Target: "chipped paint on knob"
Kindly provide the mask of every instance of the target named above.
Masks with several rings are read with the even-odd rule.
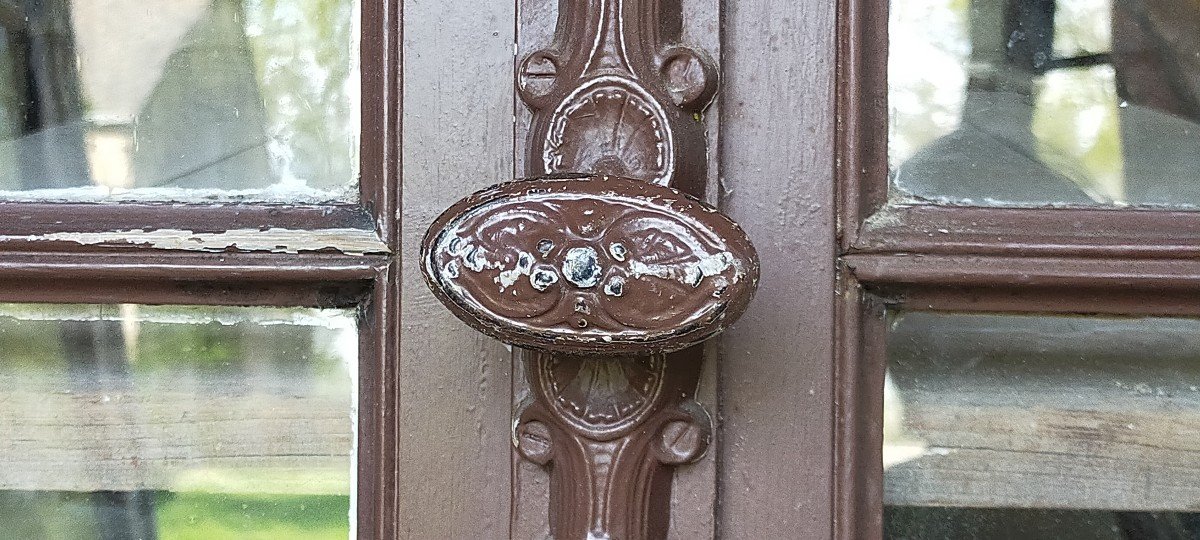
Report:
[[[569,249],[564,258],[562,269],[567,280],[578,288],[591,288],[599,283],[603,269],[598,262],[598,255],[592,247],[577,247]]]
[[[631,179],[603,176],[571,179],[541,179],[512,182],[484,190],[457,203],[435,221],[423,241],[422,268],[428,284],[443,303],[468,324],[507,343],[534,349],[571,353],[646,353],[676,350],[698,342],[724,329],[744,311],[758,282],[758,262],[753,246],[739,227],[715,209],[673,189]]]

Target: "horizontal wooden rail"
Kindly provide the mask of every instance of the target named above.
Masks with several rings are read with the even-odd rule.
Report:
[[[71,491],[189,490],[246,491],[265,493],[349,493],[354,432],[350,390],[327,387],[328,382],[299,380],[260,384],[232,379],[217,381],[197,377],[162,380],[151,385],[91,379],[73,389],[54,382],[6,375],[0,382],[0,423],[5,431],[0,444],[0,490]]]
[[[899,316],[889,340],[891,392],[885,408],[885,503],[902,505],[1181,511],[1195,512],[1200,502],[1200,322],[1181,319],[1087,319],[1076,317],[953,316],[910,313]]]

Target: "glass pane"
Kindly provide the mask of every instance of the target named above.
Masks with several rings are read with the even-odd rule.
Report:
[[[357,200],[358,120],[358,0],[177,0],[149,3],[144,0],[28,0],[0,3],[0,199],[93,201],[150,200],[197,202],[212,200],[316,202]]]
[[[1012,206],[1080,205],[1141,206],[1195,209],[1200,202],[1200,2],[1169,0],[898,0],[891,2],[889,70],[889,150],[893,198],[899,202],[920,200],[953,204]]]
[[[892,316],[888,340],[888,374],[885,392],[884,435],[885,496],[889,538],[1155,538],[1200,539],[1200,444],[1200,320],[901,312]]]
[[[356,410],[356,329],[353,311],[316,309],[0,304],[0,516],[5,538],[56,539],[137,538],[348,538],[352,527]]]

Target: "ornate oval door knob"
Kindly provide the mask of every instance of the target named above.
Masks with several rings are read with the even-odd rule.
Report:
[[[677,190],[643,181],[610,176],[588,176],[575,178],[545,178],[501,184],[476,193],[453,205],[432,224],[423,241],[422,268],[427,282],[437,296],[456,316],[480,331],[512,345],[555,353],[615,355],[662,353],[682,349],[715,335],[737,319],[752,298],[760,272],[754,247],[738,225],[712,207]]]

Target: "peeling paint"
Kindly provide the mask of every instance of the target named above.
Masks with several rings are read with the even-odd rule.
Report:
[[[262,326],[282,325],[319,327],[337,330],[354,328],[354,320],[347,310],[337,309],[254,307],[222,308],[211,306],[163,306],[139,305],[135,319],[142,323],[195,325],[206,324],[218,324],[222,326],[231,326],[249,323]],[[127,313],[97,305],[47,304],[24,304],[0,303],[0,318],[22,321],[72,321],[77,322],[122,321],[129,317]]]
[[[615,260],[624,262],[627,254],[627,250],[625,246],[621,243],[617,242],[618,243],[612,243],[609,248],[609,253]]]
[[[282,182],[263,188],[234,190],[209,188],[155,187],[121,188],[95,185],[64,188],[52,188],[21,190],[0,190],[0,199],[9,202],[59,202],[116,204],[122,203],[165,202],[185,204],[208,204],[253,202],[257,203],[324,204],[338,202],[358,202],[358,185],[348,185],[333,189],[322,189],[310,187],[306,185],[288,184]]]
[[[523,251],[519,253],[517,263],[512,269],[501,271],[494,281],[499,284],[501,292],[512,286],[519,280],[521,276],[529,276],[532,270],[533,256],[527,252]]]
[[[590,288],[598,284],[601,278],[603,270],[599,263],[597,251],[590,247],[577,247],[569,250],[566,255],[562,264],[562,271],[565,278],[576,287],[585,289]]]
[[[0,236],[2,241],[59,242],[71,242],[83,245],[141,245],[158,249],[211,252],[223,252],[233,249],[244,251],[260,251],[295,254],[303,251],[334,250],[347,255],[385,254],[391,252],[374,231],[350,228],[339,228],[306,230],[271,228],[266,230],[254,229],[236,229],[215,233],[199,233],[185,229],[135,229],[99,232],[60,232],[40,235]]]
[[[624,294],[625,280],[620,276],[613,276],[605,285],[604,290],[605,294],[615,297],[619,297]]]
[[[534,289],[540,292],[544,292],[551,286],[558,282],[559,276],[552,270],[540,268],[534,272],[530,278],[531,284]]]
[[[730,268],[735,268],[733,279],[734,284],[742,278],[743,271],[736,263],[736,258],[728,251],[702,257],[699,261],[683,264],[646,264],[636,260],[631,260],[629,264],[630,271],[636,279],[647,275],[665,279],[672,279],[691,286],[696,287],[706,278],[723,273]]]

